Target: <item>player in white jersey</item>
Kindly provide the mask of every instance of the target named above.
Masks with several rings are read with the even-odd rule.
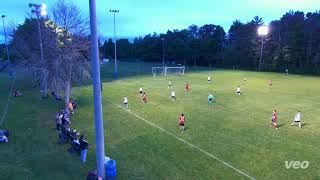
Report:
[[[143,93],[143,88],[141,87],[140,86],[139,91],[139,92],[142,97]]]
[[[240,95],[241,93],[240,86],[238,86],[236,90],[237,95]]]
[[[302,112],[298,111],[295,116],[294,119],[293,123],[290,125],[292,126],[296,124],[297,123],[298,124],[300,128],[302,128],[301,123],[301,113]]]
[[[173,89],[171,93],[172,101],[175,101],[176,99],[175,91]]]
[[[172,81],[168,81],[168,89],[172,88]]]
[[[128,109],[128,97],[126,95],[123,99],[124,106]]]

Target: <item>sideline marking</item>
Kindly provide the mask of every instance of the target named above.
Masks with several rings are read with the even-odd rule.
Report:
[[[2,114],[2,116],[0,122],[0,128],[2,126],[2,122],[3,123],[8,111],[9,102],[11,97],[12,90],[16,79],[16,76],[14,76],[14,78],[12,82],[11,87],[7,101],[5,108]]]
[[[226,162],[213,155],[206,151],[186,141],[172,133],[167,131],[164,129],[149,121],[130,111],[119,105],[115,105],[118,107],[131,114],[139,119],[140,119],[146,123],[159,129],[167,134],[184,143],[190,146],[207,155],[213,159],[217,160],[218,161],[228,167],[234,170],[244,176],[245,176],[250,179],[255,180],[255,178],[234,167]]]

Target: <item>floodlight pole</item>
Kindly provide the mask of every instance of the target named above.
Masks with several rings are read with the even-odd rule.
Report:
[[[37,10],[36,16],[37,14],[37,18],[38,30],[39,36],[40,50],[41,57],[40,58],[42,59],[40,59],[42,63],[44,60],[44,56],[43,49],[42,38],[41,29],[39,17],[39,13]]]
[[[36,15],[37,23],[39,37],[40,53],[41,56],[40,57],[41,62],[45,61],[44,60],[43,47],[42,42],[42,38],[41,29],[40,20],[41,4],[34,4],[30,3],[29,6],[30,8],[34,7],[35,8],[30,11]]]
[[[117,60],[117,49],[116,45],[117,46],[116,31],[116,27],[115,14],[120,12],[118,11],[120,10],[110,10],[110,12],[112,12],[114,16],[114,40],[115,42],[114,47],[114,51],[115,55],[114,53],[115,63],[115,79],[119,78],[118,77],[118,73]]]
[[[163,67],[165,63],[164,54],[164,46],[165,38],[161,38],[162,42],[162,61]]]
[[[44,60],[43,46],[42,41],[41,27],[40,22],[40,16],[41,12],[42,4],[39,4],[29,3],[29,7],[32,8],[32,7],[35,9],[31,9],[31,13],[37,14],[36,15],[37,24],[39,37],[40,55],[40,61],[41,63],[45,63]],[[44,88],[43,86],[44,93],[43,97],[47,97],[47,83],[48,82],[44,82]],[[47,74],[45,74],[45,76],[46,80],[47,81]]]
[[[259,67],[259,73],[261,69],[262,57],[263,50],[264,40],[264,35],[260,36],[262,37],[261,45],[260,54]]]
[[[9,65],[10,63],[9,52],[7,40],[7,36],[4,22],[4,17],[5,19],[6,15],[2,15],[1,18],[2,16],[3,28],[5,39],[6,50],[7,56],[7,60],[9,61]]]
[[[97,169],[97,173],[98,177],[105,178],[104,160],[105,156],[104,145],[104,131],[102,111],[102,101],[101,90],[100,67],[99,61],[98,40],[97,28],[96,13],[96,0],[89,0],[90,16],[91,43],[92,64],[93,72],[93,85],[94,107],[94,118],[95,122],[96,142],[96,155]]]

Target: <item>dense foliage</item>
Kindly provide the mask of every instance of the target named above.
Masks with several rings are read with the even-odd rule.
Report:
[[[250,69],[254,70],[258,69],[262,37],[258,35],[257,31],[258,27],[264,24],[263,19],[259,17],[255,17],[250,21],[245,23],[235,20],[227,33],[220,25],[209,24],[199,27],[195,25],[191,25],[186,29],[169,31],[165,34],[149,34],[143,37],[136,37],[132,43],[125,39],[121,39],[117,41],[118,52],[117,54],[120,59],[126,59],[134,57],[147,61],[152,61],[161,62],[164,54],[164,58],[166,62],[174,61],[181,64],[192,65],[203,65],[217,67]],[[287,68],[290,72],[301,73],[320,73],[320,11],[309,13],[289,11],[279,20],[272,21],[269,25],[269,33],[264,39],[263,55],[262,62],[262,70],[275,71],[282,71]],[[110,38],[102,47],[105,57],[110,58],[114,58],[113,43]]]

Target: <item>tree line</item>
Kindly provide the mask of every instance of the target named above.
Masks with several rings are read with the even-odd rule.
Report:
[[[127,39],[121,39],[117,40],[117,56],[121,59],[137,58],[146,61],[161,62],[163,57],[167,63],[174,61],[180,64],[189,65],[211,66],[215,67],[257,70],[260,58],[260,54],[262,37],[258,35],[257,30],[264,23],[261,17],[256,16],[250,21],[245,23],[235,19],[227,33],[220,25],[207,24],[200,27],[192,25],[185,29],[179,30],[168,31],[164,34],[153,33],[142,37],[137,37],[131,42]],[[290,72],[299,73],[320,74],[320,11],[312,12],[306,14],[300,11],[289,11],[278,20],[274,20],[268,25],[269,29],[269,33],[264,37],[264,42],[261,66],[262,70],[267,71],[282,71],[287,68]],[[108,38],[101,46],[100,51],[105,58],[112,59],[114,56],[114,44],[112,40]]]

